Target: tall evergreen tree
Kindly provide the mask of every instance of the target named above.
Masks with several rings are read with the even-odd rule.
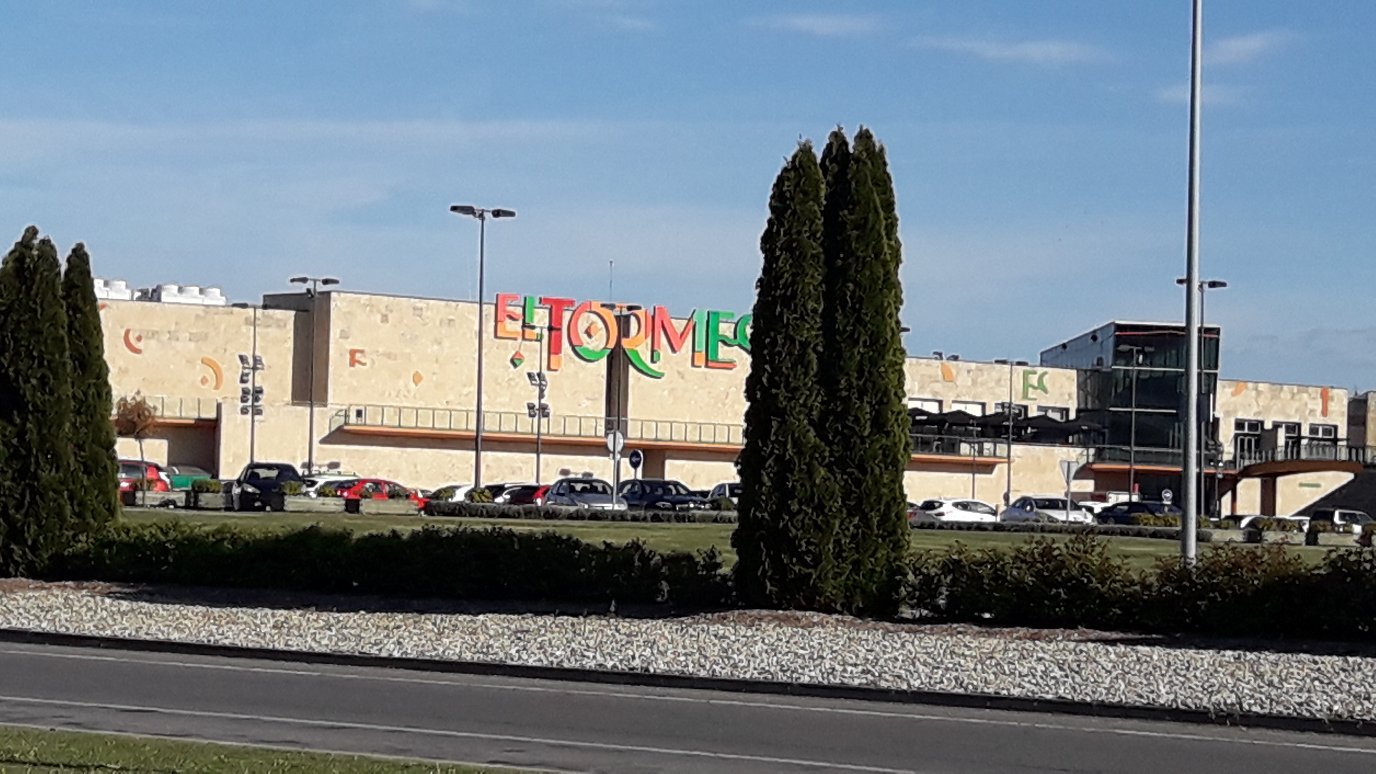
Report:
[[[840,490],[845,514],[837,533],[835,553],[846,591],[841,606],[849,612],[885,614],[896,610],[907,548],[906,523],[902,478],[909,452],[900,322],[901,288],[898,279],[897,224],[893,196],[881,150],[868,130],[860,129],[853,152],[840,128],[832,133],[821,160],[827,187],[824,211],[824,257],[826,268],[824,297],[822,383],[827,408],[821,431],[829,452],[829,466]]]
[[[62,280],[62,294],[68,322],[68,340],[71,356],[73,410],[71,434],[76,472],[71,497],[74,524],[79,531],[90,532],[112,521],[118,513],[118,474],[114,429],[111,420],[113,408],[98,302],[95,292],[89,256],[83,244],[78,242],[70,252]]]
[[[0,542],[0,569],[12,574],[28,573],[41,568],[49,556],[68,541],[71,518],[68,488],[73,485],[74,464],[70,437],[72,408],[71,358],[67,342],[67,322],[61,294],[61,270],[55,246],[46,238],[34,244],[35,230],[29,229],[7,258],[0,279],[0,305],[4,306],[0,369],[6,383],[0,390],[0,423],[5,429],[0,444],[4,446],[6,476],[0,496],[5,508],[5,539]]]
[[[744,448],[738,462],[742,484],[738,526],[731,539],[739,557],[735,569],[736,589],[745,603],[758,606],[832,610],[839,602],[833,557],[839,497],[827,469],[827,452],[816,432],[823,405],[817,373],[821,345],[822,283],[822,175],[811,143],[803,142],[778,175],[770,199],[770,216],[761,240],[763,264],[757,290],[751,334],[751,367],[746,382],[747,411]]]

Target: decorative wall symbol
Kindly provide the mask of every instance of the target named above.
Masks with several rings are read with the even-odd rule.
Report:
[[[518,348],[510,357],[509,361],[513,369],[515,368],[519,368],[526,358]]]
[[[1329,387],[1324,387],[1320,389],[1321,405],[1321,416],[1325,418],[1329,416],[1329,406],[1331,394]]]
[[[412,377],[412,381],[414,386],[419,386],[423,382],[424,378],[423,374],[419,371],[413,371]]]
[[[1036,371],[1025,369],[1022,374],[1022,398],[1030,401],[1032,392],[1039,392],[1043,394],[1049,395],[1049,390],[1046,385],[1047,371]]]
[[[200,378],[200,385],[209,387],[213,391],[219,391],[223,385],[224,380],[222,366],[215,360],[207,356],[200,357],[200,363],[208,369],[209,374],[203,374]]]
[[[352,348],[348,350],[348,359],[349,367],[366,367],[368,364],[366,360],[366,350],[362,349],[356,349]]]
[[[105,311],[108,307],[108,303],[104,302],[100,302],[98,305],[98,311]]]
[[[1239,397],[1247,390],[1247,383],[1243,382],[1238,382],[1234,384],[1231,393],[1232,397]]]
[[[956,380],[953,368],[947,362],[940,362],[940,370],[942,381],[949,383],[954,383]]]
[[[123,341],[124,345],[128,351],[139,356],[143,353],[143,349],[139,346],[142,342],[143,338],[141,334],[136,334],[130,329],[125,329],[123,336]]]

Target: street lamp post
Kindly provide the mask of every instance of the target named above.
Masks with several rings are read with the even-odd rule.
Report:
[[[247,406],[241,406],[241,413],[247,407],[249,419],[249,464],[256,463],[256,427],[260,406],[257,374],[263,367],[258,352],[258,315],[260,307],[254,304],[236,303],[233,308],[252,309],[252,329],[250,359],[246,366],[242,362],[243,357],[241,353],[241,385],[244,370],[248,372],[250,382]]]
[[[1197,559],[1196,521],[1199,503],[1197,475],[1200,467],[1197,452],[1199,381],[1200,374],[1198,305],[1195,292],[1186,292],[1185,319],[1188,336],[1186,366],[1186,438],[1182,470],[1184,491],[1180,550],[1183,564],[1192,567]],[[1189,118],[1187,203],[1186,287],[1193,291],[1199,281],[1199,220],[1200,154],[1203,40],[1203,0],[1192,0],[1191,71]]]
[[[482,208],[469,205],[452,205],[449,209],[451,213],[473,217],[480,222],[480,243],[478,271],[477,357],[477,367],[476,371],[477,389],[475,404],[474,477],[474,488],[482,485],[482,445],[484,424],[483,415],[484,348],[485,240],[485,224],[489,217],[496,219],[516,217],[515,210],[496,208]]]
[[[1206,326],[1205,305],[1208,290],[1226,289],[1229,282],[1222,280],[1202,280],[1197,284],[1199,317],[1199,349],[1202,358],[1204,350],[1203,343],[1206,336]],[[1212,428],[1214,420],[1214,401],[1210,400],[1207,418],[1202,423],[1199,444],[1200,464],[1199,468],[1200,494],[1201,502],[1204,497],[1206,470],[1209,465],[1207,451],[1207,443],[1211,435],[1205,428]],[[1176,279],[1176,284],[1183,287],[1187,286],[1189,279],[1182,277]],[[1201,376],[1206,369],[1201,366]],[[1215,498],[1217,500],[1217,475]],[[1221,504],[1217,510],[1221,516]]]
[[[548,385],[548,381],[545,369],[545,344],[544,331],[549,326],[539,326],[523,322],[523,330],[540,330],[538,368],[538,372],[527,372],[528,379],[537,392],[537,402],[527,402],[527,414],[535,423],[536,444],[535,461],[535,482],[538,486],[541,482],[542,440],[542,427],[544,422],[550,415],[550,408],[545,402]]]
[[[1008,400],[1005,405],[1006,417],[1006,458],[1005,463],[1006,475],[1004,499],[1005,508],[1011,505],[1011,491],[1013,455],[1012,456],[1013,437],[1014,367],[1029,365],[1028,361],[1007,359],[1009,360],[998,360],[994,362],[1007,362],[1009,367],[1008,378]]]
[[[308,402],[309,406],[308,423],[308,452],[306,465],[307,473],[314,472],[315,426],[315,361],[316,357],[315,348],[318,295],[319,286],[330,286],[339,284],[339,279],[331,277],[312,277],[303,275],[291,278],[290,282],[294,284],[310,285],[305,292],[310,301],[310,342],[308,356]]]

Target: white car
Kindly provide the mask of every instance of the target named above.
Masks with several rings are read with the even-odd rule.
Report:
[[[990,523],[998,521],[998,512],[992,505],[978,500],[954,498],[926,499],[910,511],[909,521],[913,523],[952,522],[977,522]]]
[[[1075,503],[1067,500],[1064,496],[1046,495],[1031,495],[1018,498],[1007,508],[999,514],[999,520],[1005,522],[1044,522],[1078,524],[1093,524],[1093,515]]]
[[[740,482],[724,482],[716,485],[711,489],[707,497],[709,501],[715,500],[720,497],[725,497],[731,500],[733,504],[738,505],[741,487]]]
[[[333,487],[341,482],[358,480],[360,476],[356,475],[322,474],[320,475],[312,475],[303,477],[303,494],[310,497],[320,497],[319,490],[328,487]]]

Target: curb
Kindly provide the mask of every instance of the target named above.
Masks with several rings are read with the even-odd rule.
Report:
[[[1342,720],[1250,713],[1225,713],[1154,706],[927,691],[708,677],[479,662],[304,651],[86,635],[0,628],[0,642],[289,662],[571,682],[849,700],[962,708],[1212,725],[1369,737],[1376,737],[1376,721]]]

